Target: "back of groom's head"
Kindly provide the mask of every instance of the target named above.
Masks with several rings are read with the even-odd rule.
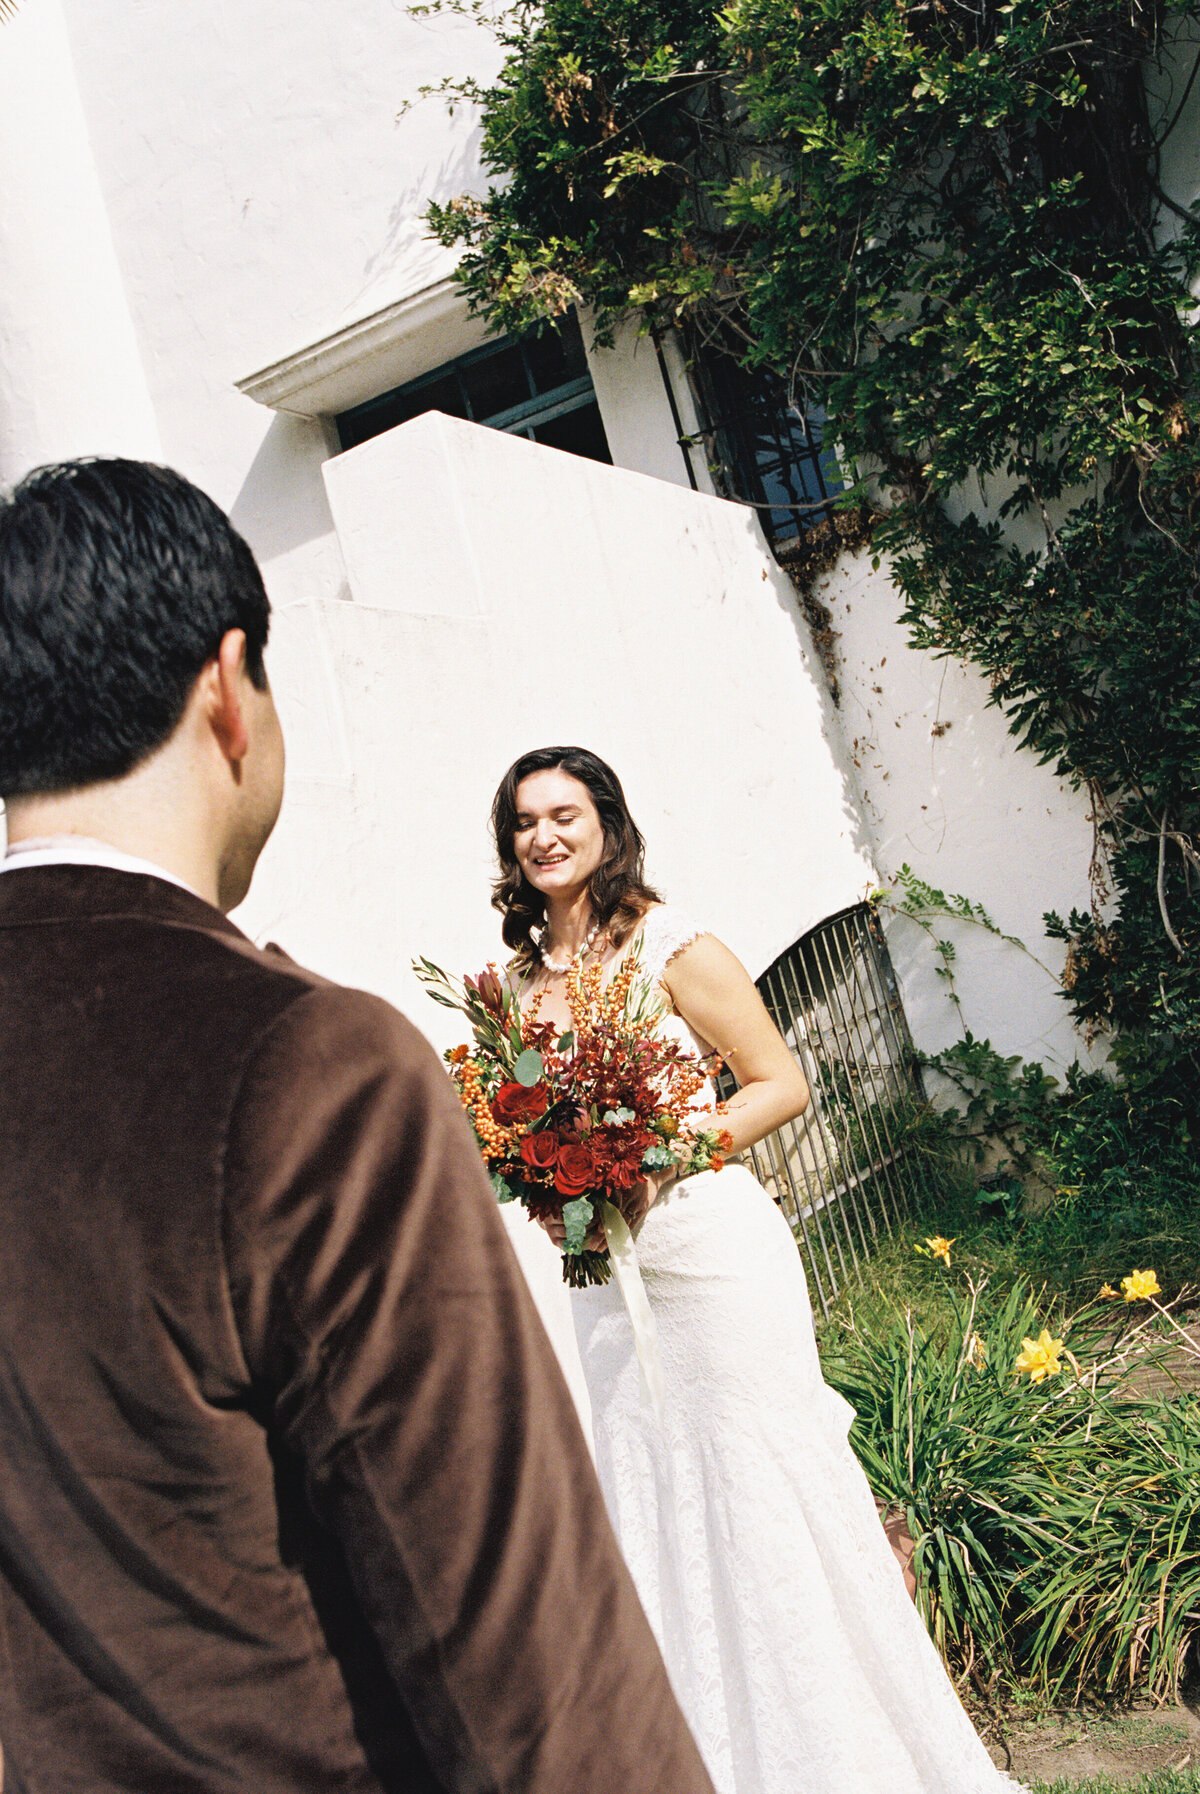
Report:
[[[245,631],[247,672],[259,690],[265,687],[263,656],[269,625],[269,602],[252,552],[216,504],[178,473],[152,464],[122,459],[90,459],[43,467],[28,475],[0,505],[0,796],[58,793],[121,778],[165,743],[180,720],[195,682],[229,629]]]

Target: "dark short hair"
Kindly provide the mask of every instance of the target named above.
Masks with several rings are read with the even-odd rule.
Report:
[[[245,630],[248,675],[261,690],[266,685],[262,656],[269,628],[269,602],[251,550],[216,504],[182,476],[164,467],[126,459],[86,459],[42,467],[29,474],[0,505],[0,795],[54,793],[122,777],[164,743],[176,728],[198,675],[229,629]]]
[[[545,923],[544,897],[523,877],[513,847],[518,812],[515,793],[523,779],[538,771],[558,769],[580,781],[587,789],[596,808],[605,836],[606,853],[591,879],[589,895],[595,920],[620,944],[659,895],[643,878],[644,841],[629,811],[619,779],[611,767],[590,751],[573,745],[533,750],[523,755],[506,771],[492,803],[491,824],[501,873],[493,885],[492,905],[503,914],[502,936],[506,944],[527,959],[535,955],[532,931]]]

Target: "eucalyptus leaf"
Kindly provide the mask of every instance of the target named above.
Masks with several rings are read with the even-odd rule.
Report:
[[[677,1162],[675,1156],[667,1146],[659,1143],[647,1148],[642,1159],[643,1168],[649,1170],[666,1169],[674,1166]]]
[[[516,1081],[524,1087],[531,1088],[535,1086],[541,1081],[543,1074],[543,1062],[542,1055],[534,1049],[529,1048],[522,1051],[516,1059],[513,1068],[513,1074]]]
[[[594,1215],[593,1203],[586,1197],[579,1197],[564,1204],[562,1215],[566,1230],[564,1250],[568,1255],[575,1255],[582,1252]]]

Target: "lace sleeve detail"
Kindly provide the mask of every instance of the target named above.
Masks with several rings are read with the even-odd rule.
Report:
[[[665,905],[651,911],[647,916],[639,933],[639,948],[642,973],[652,985],[659,983],[671,961],[688,946],[708,932],[674,907]]]

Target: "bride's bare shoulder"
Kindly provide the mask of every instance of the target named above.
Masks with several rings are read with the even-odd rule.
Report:
[[[668,967],[696,941],[707,936],[709,932],[673,904],[655,904],[647,913],[640,928],[640,952],[643,968],[660,982]]]

